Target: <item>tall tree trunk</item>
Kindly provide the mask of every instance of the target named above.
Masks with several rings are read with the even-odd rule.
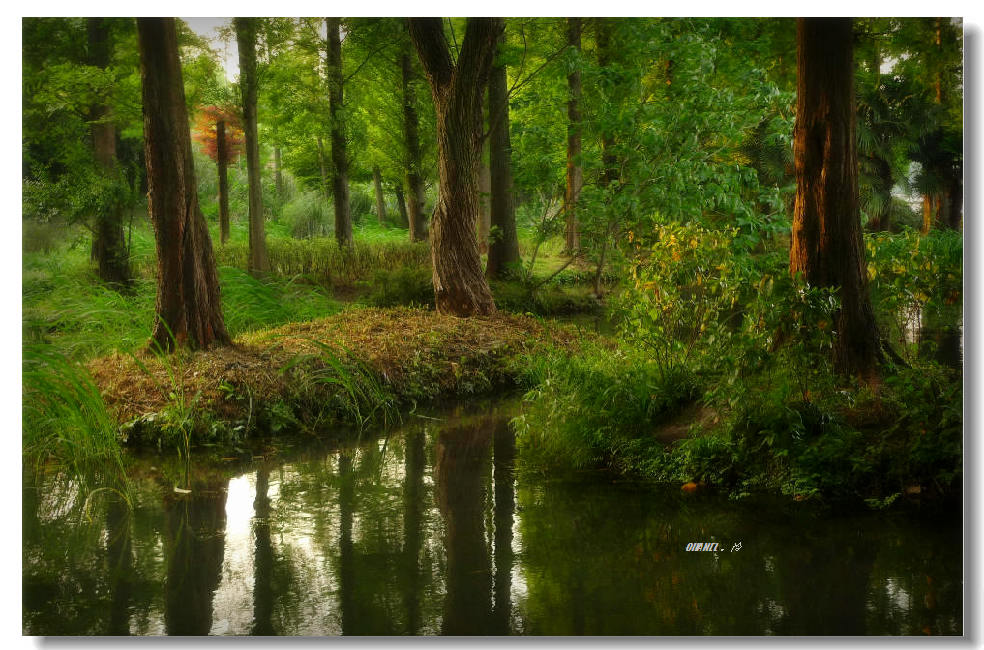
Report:
[[[409,19],[411,36],[429,80],[435,106],[440,186],[431,229],[431,246],[436,307],[440,312],[457,316],[488,315],[496,310],[488,284],[482,271],[475,230],[478,207],[477,172],[481,140],[481,105],[493,61],[499,28],[494,20],[469,17],[457,64],[452,61],[441,19],[436,18]]]
[[[878,336],[868,290],[861,233],[858,197],[858,166],[855,135],[855,114],[852,20],[835,18],[798,19],[797,29],[798,53],[797,108],[794,136],[794,152],[797,186],[790,256],[790,272],[801,274],[812,287],[840,287],[841,306],[836,318],[835,364],[841,372],[869,377],[874,373],[878,350]]]
[[[227,163],[228,157],[225,136],[225,120],[218,120],[216,126],[217,150],[218,179],[220,240],[221,244],[225,244],[228,240],[230,233],[230,225],[228,195]]]
[[[619,178],[618,160],[615,151],[615,141],[614,134],[606,129],[602,134],[602,161],[604,170],[602,176],[603,185],[611,195],[618,190]],[[599,256],[594,279],[594,292],[597,297],[602,298],[601,278],[607,259],[608,248],[615,228],[615,217],[609,205],[605,229],[601,239]],[[596,18],[596,33],[598,52],[598,61],[602,69],[608,68],[612,59],[612,24],[608,18]],[[669,65],[667,69],[669,75]],[[669,76],[667,81],[669,85]]]
[[[396,198],[397,206],[400,216],[400,222],[401,226],[409,227],[409,221],[404,191],[401,182],[397,181],[394,186],[394,190]]]
[[[274,162],[275,182],[275,186],[278,199],[282,199],[284,191],[282,168],[281,148],[278,144],[274,144]]]
[[[572,67],[567,77],[569,96],[568,104],[567,147],[565,206],[566,225],[565,236],[565,247],[568,253],[575,254],[580,248],[580,238],[576,207],[583,182],[583,174],[579,161],[582,146],[581,135],[581,112],[580,107],[582,88],[579,63]],[[575,53],[576,58],[580,56],[581,46],[581,18],[567,18],[567,44]]]
[[[215,261],[205,220],[199,207],[190,136],[174,18],[142,18],[137,20],[141,64],[145,153],[149,191],[149,209],[154,228],[158,261],[156,315],[151,341],[166,350],[172,350],[176,344],[199,348],[230,342],[223,320]]]
[[[113,198],[96,214],[92,245],[92,256],[97,261],[99,277],[105,282],[123,289],[129,289],[132,283],[123,225],[123,202]],[[94,156],[102,174],[113,183],[122,182],[117,173],[116,126],[111,122],[110,108],[100,101],[91,108],[92,125],[91,130]],[[87,18],[87,29],[90,65],[104,69],[110,64],[109,21],[103,18]]]
[[[375,198],[377,217],[379,225],[384,225],[386,218],[385,202],[383,193],[381,173],[378,165],[373,165],[373,175],[375,194]]]
[[[421,149],[419,139],[419,123],[413,89],[414,74],[409,47],[405,47],[400,58],[401,64],[404,136],[406,149],[406,183],[409,201],[409,213],[408,217],[410,241],[421,241],[427,238],[426,225],[424,186],[421,167]]]
[[[323,139],[321,135],[317,135],[317,147],[319,168],[322,190],[326,200],[329,198],[329,186],[324,149]]]
[[[513,274],[521,263],[515,217],[511,163],[511,146],[509,130],[509,110],[507,77],[505,65],[493,65],[488,92],[490,131],[489,139],[491,188],[490,201],[491,223],[496,235],[490,239],[486,273],[489,278],[500,278]],[[502,17],[495,20],[499,44],[503,42],[505,21]]]
[[[482,159],[479,165],[479,175],[478,179],[479,189],[479,206],[478,235],[479,249],[481,254],[488,253],[491,224],[490,196],[491,194],[491,175],[489,165]]]
[[[335,217],[335,237],[340,246],[349,246],[353,240],[348,181],[348,160],[343,119],[343,86],[340,31],[341,27],[340,18],[325,18],[328,38],[327,71],[329,90],[329,100],[331,155],[333,167],[333,197]]]
[[[240,73],[248,181],[249,211],[249,248],[248,271],[252,273],[262,273],[269,269],[265,239],[265,229],[262,199],[261,174],[257,125],[257,90],[256,67],[256,18],[234,18],[239,53]]]

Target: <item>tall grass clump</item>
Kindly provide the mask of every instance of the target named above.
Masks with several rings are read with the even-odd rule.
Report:
[[[292,377],[294,394],[290,400],[293,410],[309,421],[308,426],[316,428],[325,420],[331,420],[354,423],[360,431],[371,423],[379,421],[386,425],[400,418],[396,397],[384,386],[376,372],[346,349],[338,349],[321,341],[307,339],[315,348],[316,352],[297,355],[279,371]]]
[[[125,474],[124,461],[115,420],[108,411],[98,390],[85,368],[48,346],[28,344],[23,351],[23,450],[25,455],[40,464],[53,462],[66,468],[87,486],[117,484]]]
[[[330,227],[333,211],[322,193],[307,191],[297,195],[294,199],[284,204],[282,208],[281,218],[287,226],[292,237],[299,239],[309,239],[317,237],[324,237],[330,235]]]
[[[334,238],[321,237],[301,240],[289,238],[267,238],[267,252],[272,272],[283,277],[303,276],[323,286],[354,286],[357,282],[369,280],[378,269],[396,269],[410,267],[430,267],[430,256],[428,244],[404,242],[367,243],[357,240],[350,247],[339,247]],[[217,261],[222,265],[245,268],[248,249],[246,243],[230,243],[216,250]]]
[[[300,277],[284,279],[269,276],[258,278],[240,269],[224,266],[219,268],[219,273],[224,316],[227,328],[233,337],[243,333],[276,326],[290,322],[305,321],[324,317],[340,310],[340,305],[317,286],[304,283]]]

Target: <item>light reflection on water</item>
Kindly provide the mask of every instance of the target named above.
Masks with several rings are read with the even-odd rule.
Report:
[[[29,479],[24,488],[24,632],[34,634],[406,634],[961,634],[961,559],[959,514],[931,520],[873,513],[836,517],[801,506],[733,503],[719,497],[589,478],[553,480],[514,474],[515,444],[507,422],[517,405],[484,403],[405,426],[402,430],[339,447],[313,441],[291,445],[244,463],[195,460],[190,496],[174,495],[169,477],[177,473],[159,459],[135,460],[136,506],[131,516],[108,500],[96,501],[91,526],[79,515],[77,486],[48,477],[37,490]],[[686,553],[687,542],[742,540],[741,552]]]

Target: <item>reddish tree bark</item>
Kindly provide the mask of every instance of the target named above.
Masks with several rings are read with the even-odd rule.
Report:
[[[441,312],[463,317],[495,313],[495,307],[489,287],[482,270],[475,229],[478,210],[477,172],[482,135],[482,101],[491,70],[499,28],[491,18],[468,18],[457,64],[452,61],[442,22],[439,18],[416,18],[409,21],[411,36],[429,81],[435,106],[440,186],[431,228],[431,245],[436,308]]]
[[[342,246],[351,245],[353,239],[348,177],[348,169],[349,165],[342,112],[343,108],[343,87],[340,31],[341,27],[340,18],[325,18],[328,39],[327,72],[329,88],[329,103],[331,156],[333,167],[333,198],[335,218],[335,231],[336,241]]]
[[[173,350],[176,345],[203,348],[230,342],[223,320],[218,281],[212,247],[204,217],[199,206],[174,18],[137,18],[141,65],[145,152],[149,193],[149,207],[155,235],[158,262],[156,318],[150,342],[165,350]]]
[[[249,212],[249,248],[248,271],[252,273],[261,273],[269,270],[265,238],[265,225],[263,212],[257,119],[256,41],[256,18],[235,18],[234,23],[236,32],[240,66],[240,82],[243,112],[248,182]]]
[[[513,274],[521,263],[515,217],[511,163],[511,146],[509,128],[509,107],[506,69],[504,65],[494,65],[490,77],[488,95],[490,174],[491,193],[489,198],[491,225],[496,235],[490,238],[486,271],[488,278],[499,278]],[[497,45],[503,40],[505,22],[503,18],[494,18],[495,29],[498,34]]]
[[[801,274],[811,286],[840,288],[841,306],[836,318],[835,364],[841,372],[868,377],[874,373],[879,343],[865,272],[858,197],[858,166],[856,146],[852,19],[835,18],[799,19],[797,28],[798,46],[797,109],[794,136],[794,153],[797,184],[790,256],[790,273]]]

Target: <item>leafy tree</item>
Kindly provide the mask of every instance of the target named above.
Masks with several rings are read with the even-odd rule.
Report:
[[[200,149],[218,165],[218,192],[220,233],[221,243],[225,244],[229,236],[229,216],[227,166],[236,161],[243,152],[245,140],[238,115],[229,107],[211,105],[200,108],[193,133],[194,140],[199,143]]]
[[[257,119],[257,90],[256,43],[257,21],[252,18],[235,18],[234,22],[239,52],[240,74],[240,82],[249,186],[249,247],[248,270],[252,273],[261,273],[267,271],[269,267],[266,250],[264,215],[263,210]]]

